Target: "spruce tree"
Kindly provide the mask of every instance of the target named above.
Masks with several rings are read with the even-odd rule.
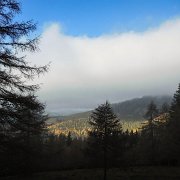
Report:
[[[116,137],[122,132],[122,128],[120,122],[120,121],[113,112],[113,111],[109,103],[106,101],[107,102],[103,104],[96,108],[92,113],[89,122],[92,127],[92,131],[89,132],[89,144],[90,148],[94,150],[96,154],[100,153],[97,151],[102,151],[103,153],[104,176],[104,179],[106,179],[107,168],[108,158],[109,150],[110,152],[115,145],[114,143],[112,144],[113,141],[112,140]]]
[[[174,123],[176,122],[178,126],[180,123],[180,83],[176,92],[173,97],[173,99],[170,110],[170,119],[171,121],[169,122],[174,122]]]
[[[169,115],[169,119],[167,127],[168,132],[168,138],[167,147],[169,150],[169,156],[172,162],[173,163],[178,164],[176,163],[180,164],[180,158],[179,154],[180,150],[180,83],[178,87],[178,88],[175,94],[174,94],[172,103],[170,108]]]
[[[160,112],[161,114],[168,113],[169,113],[169,111],[170,107],[168,103],[163,103],[161,107]]]
[[[144,145],[143,149],[144,153],[141,153],[147,157],[147,159],[148,163],[153,164],[155,160],[155,139],[156,129],[156,125],[153,120],[158,116],[158,110],[156,105],[152,100],[148,106],[147,105],[147,110],[145,114],[145,118],[149,121],[142,127],[141,138],[142,142]],[[144,158],[146,159],[145,156]]]
[[[72,144],[72,139],[71,132],[69,131],[67,136],[66,139],[66,145],[69,146]]]

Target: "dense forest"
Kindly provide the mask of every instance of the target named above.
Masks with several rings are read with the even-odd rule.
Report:
[[[169,107],[172,101],[172,96],[164,95],[162,96],[144,96],[140,98],[137,98],[125,101],[119,103],[111,104],[113,111],[121,120],[122,130],[126,132],[126,130],[135,132],[136,130],[138,131],[142,126],[145,121],[147,121],[145,117],[144,117],[147,110],[148,103],[149,104],[152,100],[160,110],[165,103]],[[88,121],[91,115],[92,111],[88,111],[86,112],[79,113],[63,116],[49,116],[46,122],[48,126],[49,131],[57,135],[62,134],[63,134],[67,136],[70,130],[72,137],[80,137],[84,138],[88,135],[88,131],[92,128]]]
[[[180,166],[180,133],[180,83],[174,95],[170,106],[165,103],[159,106],[158,102],[152,101],[147,105],[143,115],[146,121],[138,131],[122,131],[121,114],[116,114],[117,110],[123,112],[123,105],[116,104],[112,108],[109,102],[100,105],[91,112],[88,122],[91,127],[85,137],[73,137],[70,131],[66,134],[55,134],[51,131],[48,131],[46,121],[48,117],[45,112],[45,106],[40,102],[35,94],[39,86],[35,84],[30,85],[23,80],[31,80],[43,73],[48,71],[48,66],[37,67],[29,65],[26,61],[25,56],[21,56],[21,52],[36,51],[38,40],[37,38],[31,39],[31,33],[35,30],[36,26],[32,21],[22,22],[16,22],[14,18],[20,11],[20,4],[15,0],[0,0],[0,96],[0,176],[3,177],[19,175],[30,176],[34,173],[72,169],[103,169],[103,179],[108,179],[108,170],[115,168],[127,169],[134,167],[146,166],[150,167],[169,166]],[[131,106],[136,106],[138,109],[138,104],[132,104],[128,106],[131,118],[135,112],[131,112]],[[136,111],[137,116],[140,111]]]

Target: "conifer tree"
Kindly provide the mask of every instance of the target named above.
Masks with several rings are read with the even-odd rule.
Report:
[[[116,137],[122,132],[122,128],[120,122],[120,121],[113,112],[113,111],[109,103],[106,101],[107,102],[103,104],[98,107],[93,111],[90,119],[89,122],[92,127],[92,131],[90,132],[89,133],[90,142],[92,143],[88,144],[96,151],[101,151],[103,152],[103,156],[104,174],[104,179],[106,179],[108,154],[109,152],[113,147],[111,143],[111,140]]]
[[[148,121],[142,128],[141,136],[144,144],[144,147],[142,148],[146,149],[144,153],[146,156],[150,156],[148,158],[149,163],[152,164],[154,163],[155,157],[154,159],[155,149],[155,132],[156,126],[153,121],[158,115],[158,110],[156,104],[155,105],[153,101],[151,101],[147,108],[147,113],[146,111],[145,117],[146,117]]]
[[[23,141],[22,134],[24,133],[39,132],[43,129],[44,123],[43,113],[44,105],[39,102],[34,94],[39,87],[38,85],[30,85],[26,82],[33,79],[40,74],[47,71],[47,66],[38,67],[35,65],[33,66],[26,62],[26,57],[19,54],[24,54],[28,51],[35,52],[37,49],[38,38],[30,38],[32,37],[31,33],[36,29],[36,25],[31,21],[23,22],[25,21],[15,21],[15,15],[19,14],[21,11],[19,2],[16,0],[0,0],[0,153],[6,153],[10,151],[11,155],[15,155],[13,152],[15,152],[19,146],[15,143],[14,138],[20,137],[18,142]],[[17,148],[12,151],[12,146]],[[2,154],[0,156],[4,158],[5,156]],[[4,165],[1,166],[7,169]]]
[[[161,108],[160,111],[161,114],[166,113],[168,113],[170,108],[169,104],[167,103],[163,103]]]
[[[170,108],[169,115],[169,120],[167,125],[168,135],[168,140],[167,147],[169,150],[169,157],[171,157],[171,160],[175,162],[172,163],[180,163],[180,158],[179,154],[180,150],[180,83],[178,87],[178,88],[175,94],[174,95],[172,103]]]
[[[66,145],[69,146],[72,144],[72,139],[71,132],[69,130],[66,140]]]

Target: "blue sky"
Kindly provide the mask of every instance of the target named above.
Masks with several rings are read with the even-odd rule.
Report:
[[[21,0],[22,3],[23,19],[34,19],[35,22],[38,22],[38,32],[41,32],[46,24],[54,22],[59,22],[61,25],[64,33],[70,35],[76,36],[85,35],[93,37],[94,36],[98,36],[102,34],[107,34],[123,32],[130,31],[143,31],[149,28],[155,27],[157,26],[166,20],[174,18],[180,16],[180,0],[36,0]]]
[[[22,13],[18,18],[25,20],[33,19],[37,23],[37,30],[35,34],[39,34],[41,38],[39,45],[40,52],[32,53],[27,53],[27,61],[40,65],[51,63],[49,72],[33,82],[42,84],[38,95],[41,100],[46,103],[48,112],[54,112],[64,114],[92,109],[108,100],[113,103],[146,95],[159,95],[168,94],[172,95],[175,91],[179,82],[180,73],[179,69],[180,65],[180,0],[35,0],[21,0],[22,6]]]

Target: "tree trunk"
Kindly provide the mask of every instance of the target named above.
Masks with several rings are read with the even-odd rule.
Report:
[[[107,178],[107,129],[106,125],[107,126],[105,121],[105,130],[104,143],[104,180],[108,179]]]
[[[104,153],[104,180],[108,179],[107,178],[107,151],[105,146]]]

